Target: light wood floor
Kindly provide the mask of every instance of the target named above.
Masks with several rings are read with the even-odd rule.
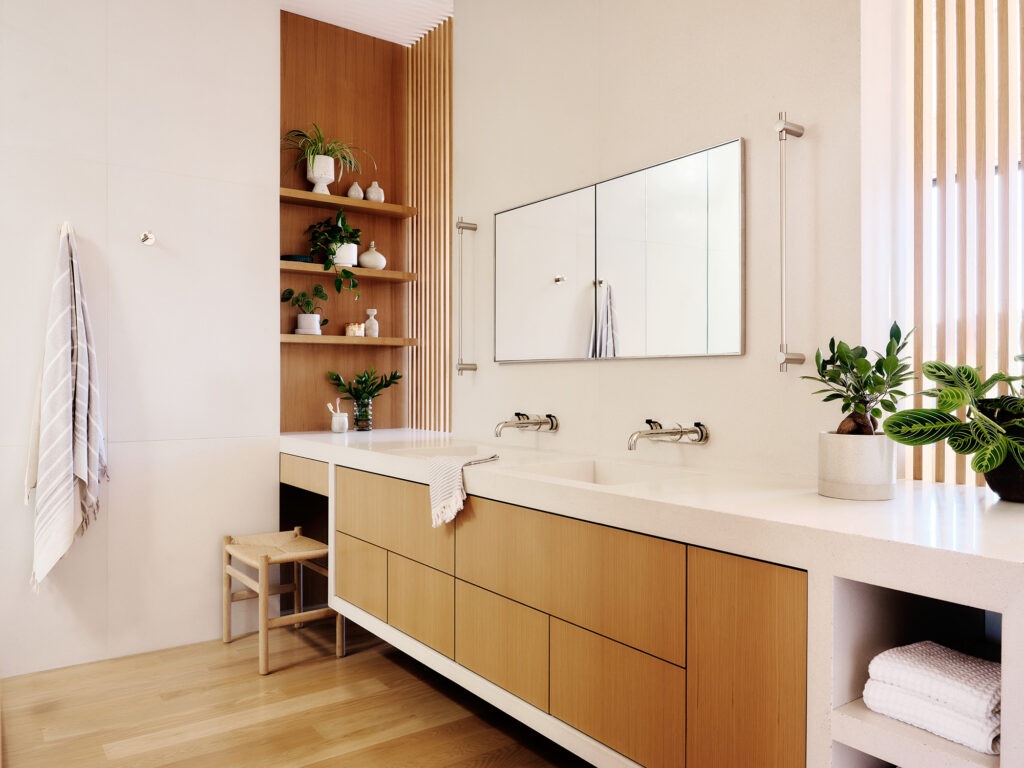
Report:
[[[271,676],[258,676],[256,636],[243,637],[228,645],[215,641],[2,680],[2,768],[69,768],[101,766],[144,768],[163,766],[234,768],[305,766],[359,768],[489,768],[587,765],[577,758],[349,622],[349,655],[341,660],[334,657],[333,619],[296,632],[287,627],[271,631]]]

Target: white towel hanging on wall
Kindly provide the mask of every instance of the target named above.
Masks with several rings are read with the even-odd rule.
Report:
[[[26,480],[26,504],[30,504],[35,489],[34,547],[32,583],[38,585],[70,547],[76,534],[82,532],[98,512],[99,481],[107,475],[97,364],[91,325],[82,286],[74,230],[66,221],[61,229],[58,255],[48,314],[42,370],[31,432]]]

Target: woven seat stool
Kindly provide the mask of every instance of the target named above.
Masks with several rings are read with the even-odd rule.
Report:
[[[344,656],[345,619],[329,607],[303,611],[300,573],[303,566],[327,578],[327,570],[311,560],[327,557],[328,549],[324,543],[302,536],[300,526],[294,530],[237,537],[225,536],[223,540],[222,559],[223,563],[223,643],[231,643],[231,607],[234,602],[254,598],[259,599],[259,674],[266,675],[269,671],[268,629],[289,625],[299,627],[302,623],[336,615],[336,657]],[[294,614],[273,618],[268,616],[269,598],[272,594],[294,593]],[[269,570],[271,565],[284,565],[293,563],[293,584],[269,585]],[[232,558],[257,570],[255,579],[232,565]],[[248,588],[232,592],[232,578],[243,584]]]

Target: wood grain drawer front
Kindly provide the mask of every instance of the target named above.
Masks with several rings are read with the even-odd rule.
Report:
[[[448,525],[432,529],[428,486],[407,481],[339,467],[336,471],[336,525],[339,530],[450,574],[454,573],[454,526]]]
[[[329,463],[309,459],[284,453],[280,453],[280,482],[325,496],[329,496]]]
[[[805,765],[806,691],[807,581],[805,572],[727,554],[691,547],[689,551],[689,614],[688,717],[687,758],[690,766],[720,766],[724,768],[797,768]]]
[[[385,622],[387,618],[387,551],[373,545],[340,533],[335,534],[335,590],[338,597],[351,603]]]
[[[454,577],[396,554],[388,552],[388,624],[450,658],[454,658]]]
[[[457,519],[458,552],[456,577],[685,667],[686,585],[686,545],[471,496]]]
[[[686,670],[552,617],[550,631],[550,714],[648,768],[684,766],[686,722]],[[689,761],[692,766],[716,766],[720,763]],[[755,761],[747,764],[746,768],[761,765]]]
[[[457,579],[455,610],[455,661],[544,711],[548,711],[549,617],[535,610]]]

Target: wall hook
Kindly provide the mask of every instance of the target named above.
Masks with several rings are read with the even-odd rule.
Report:
[[[148,230],[140,234],[140,240],[141,244],[147,246],[153,246],[156,242],[156,238],[152,231]]]

